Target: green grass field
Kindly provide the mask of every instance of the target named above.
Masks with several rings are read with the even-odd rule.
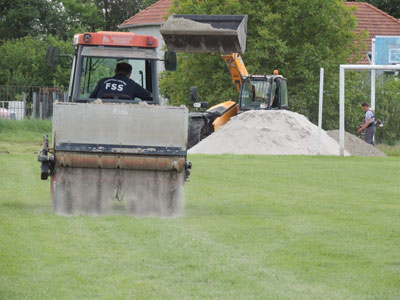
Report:
[[[183,217],[170,219],[140,218],[125,216],[93,217],[60,217],[53,214],[50,202],[49,183],[39,180],[39,164],[35,159],[41,143],[41,130],[50,131],[49,123],[40,123],[28,133],[22,128],[11,133],[0,123],[0,299],[307,299],[400,299],[400,158],[359,158],[271,156],[190,156],[193,166],[191,181],[185,186],[185,213]]]
[[[389,156],[396,156],[400,157],[400,144],[399,144],[392,146],[384,144],[380,144],[382,145],[378,145],[378,148],[382,151]]]

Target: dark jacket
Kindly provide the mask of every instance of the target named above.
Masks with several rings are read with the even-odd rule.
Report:
[[[139,98],[142,100],[153,100],[152,94],[141,86],[131,79],[122,74],[117,74],[116,76],[108,78],[101,79],[92,93],[91,92],[90,98],[100,98],[104,97],[107,98],[112,98],[120,96],[123,99],[130,99]]]

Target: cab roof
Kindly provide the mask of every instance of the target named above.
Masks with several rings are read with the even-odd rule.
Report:
[[[261,80],[264,79],[277,78],[281,78],[286,79],[281,75],[258,75],[250,74],[252,75],[245,76],[242,78],[246,79],[248,78],[257,80],[257,79]]]
[[[143,35],[137,35],[133,33],[129,32],[115,32],[101,31],[95,33],[89,32],[74,35],[74,40],[73,44],[76,45],[110,46],[117,47],[135,47],[154,48],[158,48],[158,41],[155,37],[151,36]]]

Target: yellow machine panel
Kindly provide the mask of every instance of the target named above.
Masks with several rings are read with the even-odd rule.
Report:
[[[238,112],[238,104],[233,101],[229,100],[222,103],[220,103],[210,108],[208,111],[217,111],[221,113],[221,116],[215,119],[213,123],[214,131],[218,130],[218,129],[229,121],[232,116],[235,116]]]

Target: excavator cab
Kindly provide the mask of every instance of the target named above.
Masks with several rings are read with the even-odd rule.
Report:
[[[240,91],[239,100],[239,111],[266,109],[288,109],[288,103],[287,80],[283,77],[279,75],[251,75],[243,79],[243,83]]]

